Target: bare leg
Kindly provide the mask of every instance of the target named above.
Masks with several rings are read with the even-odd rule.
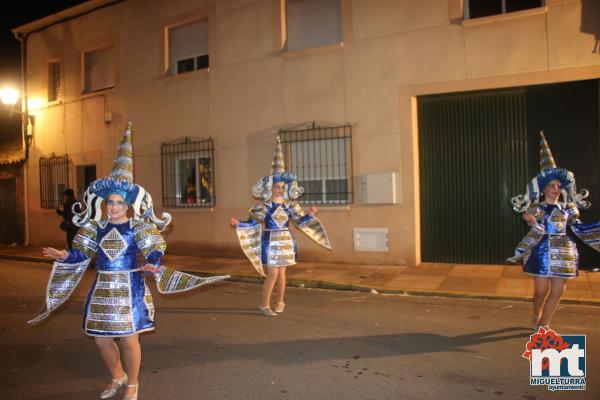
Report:
[[[288,267],[282,267],[280,268],[279,269],[279,273],[277,281],[278,289],[277,303],[284,303],[284,298],[286,286],[286,268]]]
[[[111,376],[114,380],[122,378],[125,374],[120,359],[120,354],[119,349],[113,338],[95,337],[95,342],[102,358]],[[114,386],[115,382],[113,381],[106,388],[110,389]]]
[[[123,352],[126,370],[129,377],[128,382],[128,386],[125,392],[126,395],[133,395],[137,391],[137,387],[129,387],[129,385],[138,385],[138,379],[141,363],[141,347],[139,343],[139,334],[129,336],[120,338]]]
[[[566,285],[566,278],[552,277],[550,285],[551,286],[549,295],[545,302],[539,324],[546,326],[548,325],[557,307],[564,292]]]
[[[534,279],[535,288],[534,293],[533,318],[532,324],[538,325],[541,318],[542,310],[544,303],[549,291],[550,287],[550,278],[543,277],[539,276],[535,276]]]
[[[267,267],[267,276],[263,285],[261,307],[270,307],[271,295],[279,274],[279,268],[275,268]]]

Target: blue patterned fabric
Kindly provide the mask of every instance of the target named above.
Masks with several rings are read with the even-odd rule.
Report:
[[[158,267],[158,271],[153,275],[160,293],[166,294],[179,293],[228,279],[229,275],[205,277],[200,277],[175,270],[160,264],[167,246],[155,225],[132,219],[125,223],[113,224],[103,221],[90,221],[80,228],[74,240],[73,250],[69,251],[67,257],[54,263],[46,293],[45,310],[27,323],[35,324],[43,320],[67,300],[80,281],[92,258],[97,257],[98,274],[88,295],[85,307],[83,326],[84,332],[91,336],[117,337],[130,335],[154,329],[154,307],[151,294],[145,283],[144,274],[138,270],[138,253],[144,256],[147,262]]]
[[[295,258],[297,253],[297,246],[296,241],[289,228],[290,220],[297,225],[302,225],[314,219],[314,217],[308,215],[299,215],[291,205],[287,203],[276,203],[272,202],[265,205],[260,210],[260,216],[252,216],[249,220],[240,222],[239,227],[241,228],[253,226],[262,222],[265,226],[261,238],[261,260],[264,266],[273,267],[282,267],[296,264]]]
[[[140,192],[140,186],[134,183],[119,179],[107,178],[99,178],[91,183],[88,189],[90,193],[92,193],[104,199],[108,199],[108,196],[112,194],[120,195],[128,204],[134,204]]]
[[[544,203],[540,203],[537,218],[538,226],[543,230],[543,234],[538,242],[528,250],[524,257],[523,271],[529,274],[548,277],[557,277],[570,278],[578,276],[578,253],[575,242],[567,235],[567,226],[573,223],[576,219],[576,209],[566,208],[559,204],[555,205],[551,205]]]
[[[88,294],[84,312],[83,328],[85,333],[91,336],[126,336],[154,329],[154,309],[151,296],[145,284],[143,273],[135,270],[139,267],[137,254],[148,241],[148,236],[153,235],[155,231],[146,229],[148,235],[139,236],[145,231],[139,227],[145,225],[138,221],[130,220],[121,224],[113,224],[106,221],[99,223],[95,231],[97,276],[93,286]],[[145,248],[148,262],[154,265],[160,265],[164,252],[161,250]],[[76,263],[88,257],[78,249],[74,249],[62,263]],[[160,236],[151,241],[154,246],[165,243]]]

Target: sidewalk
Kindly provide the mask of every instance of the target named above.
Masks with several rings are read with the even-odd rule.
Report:
[[[533,283],[531,277],[521,273],[521,266],[499,265],[424,264],[419,266],[371,265],[300,262],[295,266],[288,268],[288,286],[296,286],[343,290],[369,291],[374,290],[380,293],[411,295],[530,301],[533,295]],[[263,281],[246,259],[166,255],[163,261],[164,265],[184,271],[207,275],[216,275],[229,274],[234,281],[259,283]],[[569,282],[561,303],[581,304],[600,306],[600,273],[581,271],[579,277]],[[0,246],[0,259],[7,259],[51,263],[51,260],[42,256],[41,247]]]

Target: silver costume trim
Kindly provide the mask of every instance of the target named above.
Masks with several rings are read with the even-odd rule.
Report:
[[[77,264],[68,263],[54,262],[48,283],[46,293],[46,301],[45,306],[46,310],[28,322],[28,324],[35,324],[47,318],[53,311],[66,302],[80,282],[91,260],[87,259]]]
[[[261,245],[262,225],[259,223],[253,226],[245,227],[237,226],[236,231],[240,245],[244,253],[255,269],[261,276],[266,277],[262,264],[262,252]]]
[[[116,334],[114,333],[130,334],[135,332],[135,324],[133,318],[133,310],[131,286],[131,271],[112,271],[108,273],[99,270],[96,283],[89,301],[84,324],[84,329],[87,334],[90,330],[95,333]],[[118,300],[119,304],[107,304],[106,300]]]
[[[186,273],[171,269],[165,266],[161,266],[158,273],[154,275],[158,289],[161,294],[169,294],[185,292],[204,285],[213,283],[230,278],[230,275],[206,277],[205,278]]]
[[[99,246],[110,260],[113,261],[118,258],[127,251],[128,246],[127,242],[116,228],[112,228],[102,239],[99,244]]]

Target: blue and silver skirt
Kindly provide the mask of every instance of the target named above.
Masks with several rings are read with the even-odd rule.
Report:
[[[523,266],[523,272],[533,275],[547,277],[573,278],[578,276],[578,253],[575,242],[565,234],[544,234],[542,239],[532,248],[530,253]]]
[[[290,266],[296,264],[296,256],[297,248],[295,240],[289,229],[276,229],[272,230],[264,230],[262,237],[262,243],[261,256],[263,265],[269,267],[273,268]]]
[[[88,336],[113,337],[128,336],[146,331],[154,330],[154,307],[151,294],[145,283],[143,274],[137,270],[127,271],[99,271],[93,286],[88,295],[85,307],[83,330]]]

